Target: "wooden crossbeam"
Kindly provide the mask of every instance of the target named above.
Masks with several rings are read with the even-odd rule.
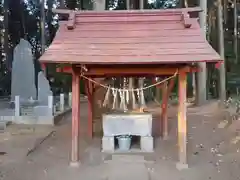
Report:
[[[88,71],[83,73],[86,76],[107,77],[120,76],[141,76],[139,75],[145,76],[150,75],[154,76],[167,75],[172,75],[181,70],[187,73],[195,72],[199,71],[199,69],[195,67],[186,66],[184,67],[154,67],[148,68],[150,67],[142,68],[133,68],[119,67],[115,68],[103,67],[96,67],[88,69]],[[72,74],[72,67],[67,66],[65,67],[57,68],[57,72],[69,73]],[[80,73],[81,69],[76,70]]]

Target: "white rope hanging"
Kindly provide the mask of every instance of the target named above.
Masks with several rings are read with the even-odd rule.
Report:
[[[118,104],[118,99],[117,101],[118,95],[118,91],[116,89],[112,88],[111,89],[113,97],[113,104],[112,109],[116,109]]]
[[[154,87],[162,83],[166,82],[171,79],[177,76],[178,72],[177,70],[174,75],[167,78],[161,81],[148,86],[134,89],[126,89],[126,87],[122,88],[116,88],[102,84],[93,80],[93,79],[86,77],[82,72],[81,77],[104,88],[107,89],[107,92],[106,92],[103,104],[103,107],[106,107],[109,103],[110,93],[113,96],[112,109],[116,109],[119,107],[121,110],[126,111],[127,111],[127,104],[131,103],[130,102],[130,98],[129,96],[131,92],[132,98],[132,107],[133,109],[137,109],[138,108],[138,104],[142,108],[145,108],[145,101],[144,94],[144,90]],[[135,91],[138,97],[138,103],[136,101]],[[120,96],[120,103],[119,105],[118,99]]]
[[[139,103],[142,108],[145,108],[145,101],[144,94],[143,90],[141,90],[139,96]]]
[[[132,92],[132,109],[137,109],[137,105],[136,101],[135,92],[134,91],[130,91]]]
[[[123,88],[125,89],[119,88],[115,88],[111,87],[112,92],[113,90],[117,90],[115,91],[119,92],[119,90],[124,91],[122,90],[126,90],[130,92],[132,91],[137,92],[140,96],[140,91],[143,90],[144,90],[154,87],[163,83],[177,76],[178,72],[177,70],[174,75],[167,78],[161,81],[145,87],[133,89],[129,89]],[[81,77],[83,78],[102,87],[106,89],[110,88],[109,87],[108,85],[105,85],[93,80],[93,79],[86,77],[82,72]]]
[[[128,105],[130,101],[129,92],[127,89],[125,92],[126,100],[126,102]]]
[[[111,92],[110,86],[109,86],[105,95],[104,102],[103,103],[103,107],[106,107],[109,102],[110,90]]]

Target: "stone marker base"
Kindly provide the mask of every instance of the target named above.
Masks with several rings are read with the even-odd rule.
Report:
[[[7,124],[7,122],[5,121],[0,121],[0,133],[5,131]]]
[[[70,164],[70,167],[77,168],[80,166],[80,162],[78,161],[76,162],[70,162],[69,166]]]
[[[140,146],[142,151],[145,152],[153,152],[153,137],[151,136],[144,136],[146,137],[141,137],[140,140]]]
[[[114,152],[115,148],[114,136],[110,136],[106,137],[108,136],[103,136],[102,141],[102,151],[105,152]]]
[[[112,153],[113,152],[118,152],[120,151],[116,151],[115,147],[114,136],[103,136],[102,139],[102,152],[108,152]],[[140,152],[153,152],[153,137],[151,136],[141,136],[140,139]]]
[[[176,167],[179,171],[183,170],[188,169],[188,164],[183,163],[179,162],[177,164],[176,162]]]

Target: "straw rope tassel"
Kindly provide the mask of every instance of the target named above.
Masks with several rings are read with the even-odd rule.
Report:
[[[136,99],[135,94],[135,93],[132,89],[132,109],[137,109]]]
[[[128,105],[130,100],[129,95],[129,90],[127,90],[125,91],[126,97],[126,101]]]
[[[140,92],[139,88],[138,90],[137,88],[137,95],[138,101],[138,105],[141,105]]]
[[[140,95],[141,107],[144,108],[146,107],[144,94],[143,90],[141,90]]]
[[[126,111],[127,111],[127,91],[125,88],[123,91],[123,110]]]
[[[113,99],[113,104],[112,109],[116,109],[117,107],[117,97],[118,93],[117,95],[118,91],[113,88],[110,90],[112,91]]]
[[[123,91],[119,89],[118,92],[119,90],[120,100],[120,109],[123,110],[124,108],[124,93],[123,95],[124,92]]]
[[[109,101],[110,89],[110,85],[109,88],[108,88],[106,93],[105,96],[103,104],[103,107],[106,107],[108,105]]]

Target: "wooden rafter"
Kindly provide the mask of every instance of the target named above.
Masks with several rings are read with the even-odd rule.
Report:
[[[191,21],[190,17],[188,13],[189,12],[184,12],[186,11],[182,12],[182,20],[185,28],[190,28],[192,24]]]
[[[67,26],[68,30],[73,30],[75,28],[76,20],[76,14],[73,10],[69,15]]]

